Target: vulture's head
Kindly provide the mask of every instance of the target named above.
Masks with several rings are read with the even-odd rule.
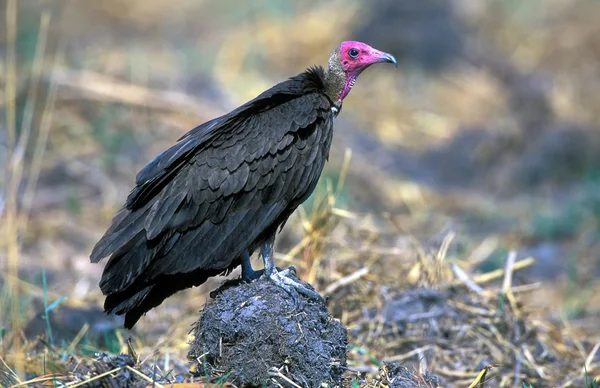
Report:
[[[331,98],[340,102],[345,98],[351,89],[360,73],[373,64],[386,62],[393,63],[397,68],[397,61],[392,55],[378,50],[364,43],[355,41],[345,41],[338,46],[331,55],[328,66],[327,79],[329,94]]]

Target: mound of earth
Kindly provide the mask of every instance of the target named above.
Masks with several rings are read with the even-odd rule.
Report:
[[[239,386],[293,386],[291,382],[304,387],[319,387],[322,383],[339,387],[346,364],[347,333],[340,321],[332,317],[324,303],[309,299],[299,294],[290,294],[266,278],[248,283],[241,283],[234,287],[225,287],[216,293],[216,298],[205,306],[200,317],[193,330],[194,338],[191,344],[189,355],[197,375],[209,377],[214,380],[233,382]]]

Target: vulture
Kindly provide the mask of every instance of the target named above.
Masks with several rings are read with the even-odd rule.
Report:
[[[135,185],[103,236],[93,249],[90,260],[94,263],[108,257],[100,282],[101,291],[106,296],[104,307],[106,312],[125,316],[124,326],[130,330],[144,314],[178,291],[203,284],[210,277],[227,274],[241,265],[243,281],[252,281],[262,275],[289,292],[295,291],[316,298],[320,296],[278,270],[273,263],[273,246],[276,234],[296,208],[310,196],[316,186],[330,151],[335,117],[340,113],[343,101],[350,91],[360,73],[372,64],[387,62],[396,65],[396,58],[355,40],[341,43],[330,56],[327,68],[315,66],[270,88],[252,100],[230,112],[198,126],[181,137],[175,145],[158,155],[136,175]],[[265,268],[259,272],[252,269],[250,257],[256,250],[261,254]]]

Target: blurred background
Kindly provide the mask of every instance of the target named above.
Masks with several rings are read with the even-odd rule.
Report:
[[[153,157],[194,126],[233,109],[278,82],[314,64],[325,65],[330,52],[343,40],[359,40],[397,56],[400,68],[385,66],[364,73],[347,99],[336,125],[331,157],[315,195],[292,218],[276,243],[280,264],[292,263],[321,291],[364,266],[370,267],[361,284],[376,293],[380,286],[396,288],[415,280],[411,268],[420,253],[438,252],[443,245],[446,260],[463,265],[472,275],[503,267],[509,252],[516,252],[517,260],[532,256],[536,263],[515,274],[514,284],[540,282],[526,298],[547,319],[566,320],[598,336],[600,327],[600,2],[595,0],[344,0],[322,1],[263,0],[259,1],[149,0],[0,0],[0,90],[0,194],[0,331],[22,326],[25,339],[47,332],[40,314],[55,302],[55,341],[70,341],[87,321],[92,346],[118,349],[122,336],[117,318],[103,316],[98,282],[103,266],[89,263],[89,253],[132,188],[135,174]],[[184,354],[188,329],[211,291],[223,280],[178,294],[140,320],[136,336],[141,342],[151,339],[174,354]],[[331,292],[336,314],[344,320],[352,295]],[[173,341],[173,330],[180,330],[184,339]]]

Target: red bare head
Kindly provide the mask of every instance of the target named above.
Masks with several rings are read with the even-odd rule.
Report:
[[[341,43],[339,47],[341,60],[342,69],[348,73],[359,73],[369,66],[375,63],[386,62],[390,62],[397,66],[396,60],[392,55],[380,51],[364,43],[356,41],[346,41]]]
[[[378,50],[364,43],[356,41],[346,41],[341,43],[337,49],[333,53],[329,63],[329,68],[335,72],[343,71],[344,77],[344,82],[343,87],[337,100],[342,101],[350,91],[360,73],[372,64],[386,62],[392,63],[397,66],[397,61],[392,55]]]

